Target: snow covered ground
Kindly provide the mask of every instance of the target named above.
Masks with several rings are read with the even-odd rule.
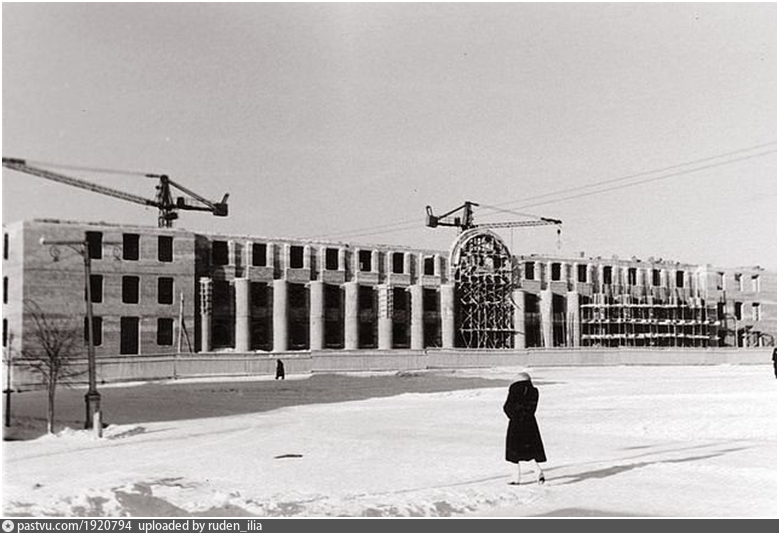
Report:
[[[67,430],[57,436],[3,443],[3,515],[212,516],[620,516],[777,516],[777,386],[770,369],[763,365],[699,367],[594,367],[529,369],[540,392],[538,419],[549,460],[545,465],[547,484],[539,486],[530,472],[519,487],[507,485],[512,466],[502,460],[506,420],[501,409],[507,390],[504,381],[496,381],[496,387],[290,407],[255,414],[113,426],[97,441],[86,432]],[[520,368],[459,371],[459,375],[506,380]]]

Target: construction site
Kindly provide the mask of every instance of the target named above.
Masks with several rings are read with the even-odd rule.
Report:
[[[31,165],[20,159],[3,159],[3,165],[10,169],[159,209],[158,228],[47,219],[8,224],[4,229],[4,271],[3,344],[18,353],[39,341],[34,320],[41,315],[83,323],[85,351],[90,348],[98,361],[148,361],[154,356],[237,355],[268,359],[312,354],[332,356],[340,353],[384,354],[395,351],[420,357],[432,352],[463,351],[486,362],[485,353],[503,354],[556,349],[590,350],[615,348],[678,349],[760,348],[776,345],[776,275],[757,267],[730,269],[662,260],[612,257],[559,257],[514,253],[496,232],[505,228],[563,225],[561,220],[546,218],[477,224],[473,215],[479,204],[468,202],[439,216],[428,206],[425,222],[429,228],[452,226],[460,230],[449,251],[393,246],[196,232],[172,228],[179,209],[200,210],[227,217],[227,194],[219,203],[209,201],[161,174],[155,200],[144,199]],[[173,199],[172,187],[188,195]]]

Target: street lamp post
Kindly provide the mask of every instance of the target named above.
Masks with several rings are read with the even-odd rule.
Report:
[[[87,330],[87,346],[89,386],[85,398],[86,410],[85,429],[93,429],[98,438],[102,437],[102,419],[100,405],[101,398],[96,386],[96,366],[94,348],[93,317],[93,312],[91,288],[91,259],[88,240],[48,240],[43,238],[39,241],[43,245],[62,245],[70,247],[82,256],[84,263],[86,298]]]

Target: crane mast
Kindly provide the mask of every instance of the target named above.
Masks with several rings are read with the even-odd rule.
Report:
[[[170,228],[178,217],[178,210],[207,211],[216,216],[224,217],[228,215],[227,199],[230,196],[226,193],[220,202],[213,202],[206,199],[174,181],[164,174],[142,174],[146,177],[158,179],[155,199],[149,199],[129,193],[56,172],[32,165],[23,159],[2,157],[2,165],[8,169],[46,179],[122,200],[158,209],[158,226],[162,228]],[[178,197],[174,199],[172,188],[180,190],[197,203],[189,203],[185,197]]]

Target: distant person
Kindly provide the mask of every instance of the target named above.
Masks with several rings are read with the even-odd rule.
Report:
[[[519,485],[521,480],[521,461],[532,461],[538,473],[537,482],[542,485],[545,481],[545,477],[539,463],[546,462],[545,451],[535,416],[539,393],[537,388],[533,386],[530,376],[526,373],[520,373],[517,381],[510,385],[508,397],[502,409],[509,419],[509,423],[506,437],[506,446],[505,457],[508,462],[517,464],[516,479],[511,481],[511,485]]]
[[[774,368],[775,380],[777,377],[777,349],[775,346],[772,353],[773,370]]]
[[[277,380],[279,379],[284,380],[285,378],[285,372],[284,365],[282,361],[283,360],[278,359],[277,361],[276,368],[276,374],[275,379]]]

